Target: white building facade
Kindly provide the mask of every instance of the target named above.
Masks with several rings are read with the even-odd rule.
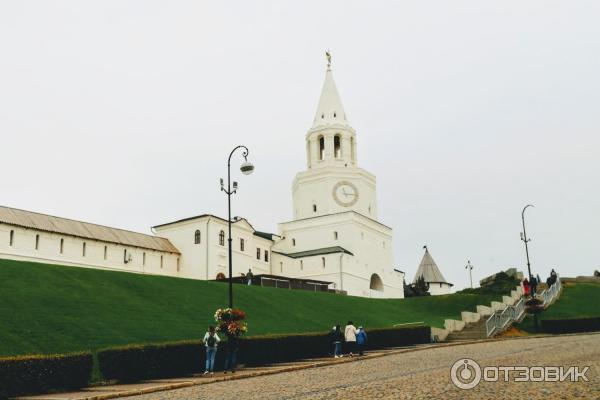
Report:
[[[376,177],[358,166],[356,132],[349,124],[329,66],[312,126],[306,135],[307,170],[297,173],[292,185],[293,220],[279,224],[278,235],[256,231],[246,219],[236,219],[232,225],[233,275],[237,277],[251,269],[254,275],[264,274],[331,282],[334,289],[358,297],[403,298],[404,273],[393,268],[392,229],[377,220]],[[0,257],[22,260],[207,280],[219,279],[228,276],[228,224],[226,219],[206,214],[155,226],[153,230],[156,236],[148,235],[4,207],[0,207]]]

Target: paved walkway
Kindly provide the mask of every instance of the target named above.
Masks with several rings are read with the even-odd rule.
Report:
[[[219,374],[212,378],[197,377],[150,382],[141,384],[112,386],[101,389],[93,388],[84,393],[32,397],[38,399],[112,398],[146,391],[153,392],[129,398],[146,400],[163,399],[337,399],[358,398],[362,399],[435,398],[453,399],[466,398],[504,398],[523,399],[589,398],[600,399],[600,334],[517,339],[436,346],[427,346],[416,349],[398,349],[372,353],[361,360],[347,359],[338,360],[326,359],[311,360],[265,368],[239,371],[235,376]],[[462,390],[455,387],[450,381],[450,368],[455,361],[464,357],[472,358],[483,366],[591,366],[587,376],[590,382],[555,382],[549,383],[482,382],[474,389]],[[172,390],[155,391],[168,388]]]

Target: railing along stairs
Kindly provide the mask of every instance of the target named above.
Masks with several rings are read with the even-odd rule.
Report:
[[[522,296],[516,304],[506,306],[502,311],[498,311],[492,314],[486,321],[486,332],[488,338],[498,333],[501,332],[513,323],[521,320],[525,313],[525,298]],[[557,277],[556,282],[546,289],[539,295],[536,296],[543,301],[543,306],[546,307],[552,303],[557,298],[562,286],[560,278]]]

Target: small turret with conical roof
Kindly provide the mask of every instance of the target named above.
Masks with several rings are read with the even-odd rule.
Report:
[[[416,283],[419,277],[423,276],[424,280],[430,287],[429,291],[431,295],[442,294],[448,294],[453,284],[447,282],[430,254],[426,245],[422,247],[426,249],[412,283]]]

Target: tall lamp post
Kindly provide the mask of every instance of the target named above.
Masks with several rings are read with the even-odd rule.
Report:
[[[473,266],[470,262],[470,259],[465,267],[465,269],[468,269],[470,278],[470,284],[471,290],[473,287],[472,274]]]
[[[526,232],[524,215],[527,208],[529,207],[533,207],[533,205],[529,204],[524,207],[522,211],[522,218],[523,232],[521,232],[521,240],[524,242],[525,246],[527,262],[529,279],[529,282],[531,282],[532,278],[529,255],[528,250],[528,242],[532,239],[528,239],[527,236]],[[533,293],[530,292],[532,298],[534,297]]]
[[[228,158],[227,169],[227,188],[224,184],[223,179],[221,179],[221,191],[224,191],[228,197],[228,269],[229,275],[228,279],[229,293],[229,308],[233,308],[233,296],[232,273],[232,231],[231,208],[231,195],[237,192],[238,186],[237,182],[233,181],[233,187],[231,184],[231,158],[235,151],[239,149],[244,149],[243,153],[244,161],[241,165],[240,169],[243,174],[248,175],[254,171],[254,165],[247,161],[247,157],[249,153],[247,146],[239,145],[232,150]]]

